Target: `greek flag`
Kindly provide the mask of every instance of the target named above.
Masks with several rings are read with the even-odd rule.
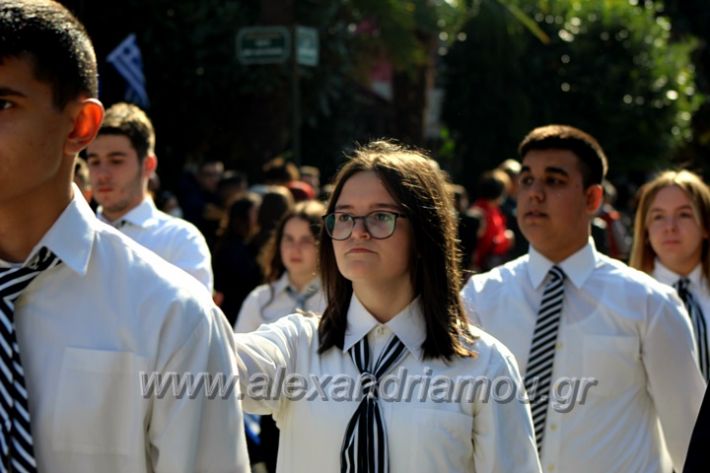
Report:
[[[143,72],[141,53],[136,41],[136,34],[130,34],[127,38],[120,43],[107,57],[108,62],[112,64],[127,83],[127,87],[125,95],[125,100],[136,104],[143,108],[147,108],[149,104],[148,98],[145,86],[145,78]]]

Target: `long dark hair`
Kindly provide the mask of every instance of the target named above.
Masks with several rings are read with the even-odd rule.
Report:
[[[321,217],[325,211],[324,205],[318,201],[305,201],[295,205],[292,211],[288,211],[279,222],[272,236],[267,242],[260,256],[259,261],[263,271],[265,282],[269,284],[270,294],[270,299],[259,309],[262,311],[273,301],[274,297],[273,283],[279,279],[286,271],[283,261],[280,249],[281,243],[286,225],[291,219],[296,218],[303,220],[308,223],[316,242],[320,239],[322,222]]]
[[[425,357],[450,359],[454,356],[472,356],[472,352],[464,346],[464,341],[473,342],[474,338],[468,329],[468,324],[459,295],[460,281],[454,212],[444,176],[434,161],[418,150],[410,149],[389,141],[379,140],[359,148],[336,176],[333,193],[328,204],[327,213],[333,212],[344,185],[354,174],[366,171],[374,172],[394,199],[406,210],[413,232],[413,250],[410,259],[411,276],[415,294],[419,295],[426,325],[426,338],[422,346]],[[321,274],[327,305],[319,325],[319,354],[335,346],[342,349],[347,322],[347,313],[352,295],[352,283],[339,273],[331,240],[324,228],[321,232],[320,259]]]

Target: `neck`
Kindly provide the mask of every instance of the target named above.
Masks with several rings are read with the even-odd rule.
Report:
[[[564,247],[553,248],[549,249],[542,249],[535,247],[536,251],[537,251],[553,263],[557,264],[565,260],[586,246],[589,240],[589,234],[582,240],[576,241]]]
[[[72,195],[72,188],[64,183],[62,187],[56,186],[50,191],[42,190],[3,202],[0,206],[0,259],[10,262],[22,262],[26,260],[32,250],[51,227],[71,201]]]
[[[300,292],[305,288],[307,284],[311,282],[315,276],[314,273],[307,273],[299,274],[288,272],[287,275],[290,286]]]
[[[353,281],[353,292],[365,308],[381,323],[385,323],[393,318],[409,305],[415,297],[414,291],[407,273],[405,281],[396,281],[388,284],[379,282],[372,283],[361,281]]]
[[[117,221],[123,217],[128,213],[143,203],[148,193],[143,193],[138,200],[128,207],[121,210],[116,211],[112,211],[103,207],[101,209],[101,213],[103,217],[107,220],[112,223]]]
[[[693,271],[700,261],[692,260],[688,262],[680,262],[670,265],[664,262],[662,262],[668,269],[682,277],[686,277]]]

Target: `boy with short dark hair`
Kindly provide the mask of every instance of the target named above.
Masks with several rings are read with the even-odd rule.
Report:
[[[92,45],[82,25],[60,4],[50,0],[4,0],[0,5],[0,416],[0,462],[4,471],[47,471],[65,473],[134,471],[143,472],[248,471],[240,401],[234,393],[193,391],[191,396],[150,387],[150,380],[176,374],[234,382],[236,361],[230,327],[199,283],[96,219],[85,200],[71,184],[76,155],[94,139],[103,118],[103,108],[97,97],[96,64]]]
[[[666,473],[682,470],[689,439],[706,385],[696,364],[696,353],[689,319],[675,292],[644,274],[597,252],[590,237],[590,223],[602,201],[601,183],[607,167],[606,158],[597,141],[587,133],[566,125],[551,125],[533,130],[520,144],[522,168],[519,179],[517,222],[531,246],[528,254],[484,274],[473,276],[462,292],[470,318],[512,350],[525,377],[543,472],[605,473],[609,472]],[[563,407],[559,398],[573,396],[574,405]]]

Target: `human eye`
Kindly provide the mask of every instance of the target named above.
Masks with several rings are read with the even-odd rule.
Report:
[[[653,212],[649,215],[648,220],[651,222],[658,222],[664,219],[664,215],[660,212]]]
[[[548,186],[555,187],[563,185],[565,181],[557,176],[547,176],[545,180],[545,182]]]
[[[394,215],[392,212],[380,211],[370,213],[369,217],[373,222],[384,223],[390,222],[394,219]]]
[[[684,217],[694,217],[694,213],[689,209],[684,209],[679,212],[679,216]]]
[[[0,100],[0,110],[6,110],[11,108],[15,105],[13,103],[7,100],[1,99]]]
[[[344,223],[349,222],[352,218],[353,217],[349,214],[345,213],[337,213],[339,214],[335,214],[335,216],[336,222],[340,223]]]
[[[529,175],[522,175],[519,180],[519,184],[524,187],[528,187],[532,184],[533,180],[531,176]]]

